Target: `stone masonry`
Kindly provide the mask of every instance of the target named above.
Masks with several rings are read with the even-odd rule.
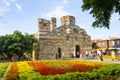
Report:
[[[37,37],[39,40],[39,52],[38,50],[39,56],[38,55],[39,60],[41,58],[53,58],[55,53],[58,52],[62,57],[64,54],[64,57],[71,57],[73,52],[75,52],[75,55],[79,57],[79,55],[77,55],[77,51],[78,53],[81,49],[84,53],[85,50],[89,50],[92,49],[91,44],[91,38],[86,32],[86,31],[75,24],[75,17],[73,16],[68,15],[66,16],[61,17],[61,26],[57,27],[56,24],[56,18],[52,17],[51,20],[47,20],[39,18],[38,21],[38,28]]]

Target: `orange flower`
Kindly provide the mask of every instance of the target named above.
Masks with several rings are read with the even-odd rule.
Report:
[[[52,61],[47,61],[43,62],[45,61],[33,62],[28,62],[29,65],[33,67],[36,71],[43,75],[49,75],[64,74],[70,72],[86,72],[91,70],[100,68],[101,66],[97,64],[93,63],[84,62],[80,61],[76,61],[72,60],[74,61],[71,61],[67,60],[69,61],[63,60],[55,60],[57,61],[54,60]]]
[[[14,63],[11,63],[9,68],[10,68],[6,76],[5,75],[5,80],[17,80],[18,72],[18,70],[17,63],[13,62]]]

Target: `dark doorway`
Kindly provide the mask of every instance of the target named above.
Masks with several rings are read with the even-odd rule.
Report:
[[[78,45],[76,45],[76,58],[79,58],[80,56],[80,52],[79,54],[80,50],[80,46]]]
[[[62,48],[58,47],[59,58],[61,58],[61,49]]]

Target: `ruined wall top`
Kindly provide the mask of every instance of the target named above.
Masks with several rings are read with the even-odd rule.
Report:
[[[61,17],[61,25],[64,26],[71,26],[71,28],[74,24],[75,26],[75,17],[70,15],[65,16]]]
[[[53,31],[51,30],[55,29],[56,25],[56,18],[55,17],[51,17],[51,20],[47,20],[42,18],[38,18],[38,30],[41,31]]]

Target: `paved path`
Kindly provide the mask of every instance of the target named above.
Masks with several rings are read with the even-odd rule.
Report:
[[[76,58],[70,58],[72,61],[72,59],[75,60],[80,60],[89,61],[98,62],[102,62],[115,64],[120,64],[120,61],[118,60],[111,61],[113,60],[111,59],[104,59],[103,57],[103,61],[101,61],[98,59],[97,58],[93,59],[88,59],[82,58],[84,59]]]
[[[103,61],[101,61],[97,59],[87,59],[89,60],[84,59],[82,60],[89,61],[100,62],[111,63],[116,64],[120,64],[120,61],[119,60],[115,60],[113,61],[110,59],[103,59]]]
[[[112,59],[104,59],[103,57],[103,61],[98,60],[97,58],[93,59],[89,59],[91,58],[87,59],[84,57],[83,59],[77,58],[68,58],[66,59],[73,60],[82,60],[87,61],[100,62],[111,63],[116,64],[120,64],[120,61],[118,60],[112,61]],[[12,62],[10,61],[0,61],[1,62]],[[46,60],[47,60],[47,59],[46,58]]]

